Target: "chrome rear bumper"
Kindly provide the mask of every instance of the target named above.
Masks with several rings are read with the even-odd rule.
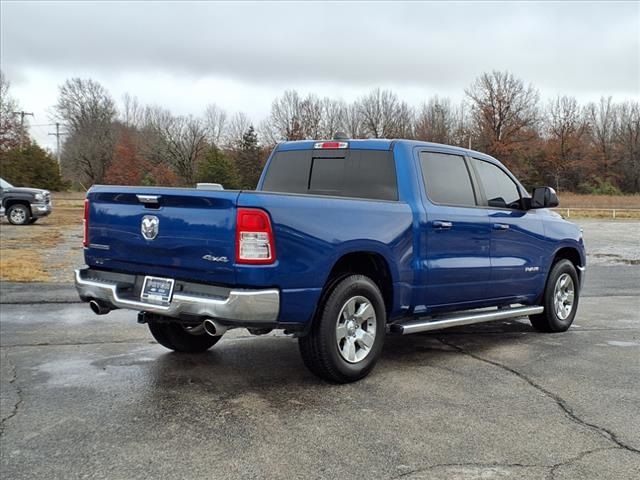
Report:
[[[135,310],[158,314],[170,317],[179,317],[183,315],[224,320],[240,324],[273,323],[277,322],[279,311],[279,291],[275,289],[255,290],[238,289],[225,290],[226,296],[215,296],[204,293],[192,294],[181,292],[174,293],[170,304],[166,305],[154,304],[141,301],[130,293],[131,287],[135,284],[136,276],[130,275],[131,281],[126,283],[100,278],[91,275],[91,269],[77,269],[75,273],[75,286],[83,301],[98,300],[109,307]]]

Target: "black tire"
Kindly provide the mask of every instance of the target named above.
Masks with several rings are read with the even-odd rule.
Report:
[[[530,322],[537,331],[550,333],[563,332],[569,329],[575,317],[577,311],[580,292],[579,279],[575,267],[572,262],[566,259],[562,259],[554,264],[549,274],[543,296],[544,313],[530,316]],[[567,275],[571,280],[572,284],[573,295],[568,315],[566,309],[568,308],[562,299],[564,294],[561,283],[563,279],[567,279]],[[556,303],[556,296],[560,290],[560,296]],[[571,285],[566,280],[565,289],[567,284]],[[562,318],[565,313],[566,317]]]
[[[205,333],[199,334],[195,334],[189,333],[179,322],[157,321],[151,320],[148,324],[151,334],[158,343],[167,348],[182,353],[200,353],[206,351],[218,342],[223,336],[210,336]]]
[[[347,383],[356,381],[366,376],[374,367],[382,351],[386,330],[386,312],[383,297],[377,286],[370,278],[360,275],[351,275],[338,282],[320,307],[308,334],[299,338],[299,348],[304,363],[311,372],[323,379],[337,383]],[[342,314],[343,309],[347,309],[350,302],[359,309],[363,308],[367,313],[358,317],[362,324],[353,331],[354,325],[359,323],[355,315],[351,317],[351,326],[347,329],[348,322]],[[341,351],[351,351],[344,346],[347,341],[353,344],[353,355],[365,355],[360,361],[346,361]],[[339,344],[337,326],[344,330],[349,338],[343,338]],[[365,346],[363,337],[357,339],[357,335],[368,335],[370,347]],[[375,314],[373,318],[368,316],[372,313],[365,308],[368,301]],[[374,333],[372,342],[370,332]]]
[[[7,209],[7,218],[10,223],[14,225],[25,225],[29,224],[31,217],[31,213],[29,207],[23,204],[14,204]]]

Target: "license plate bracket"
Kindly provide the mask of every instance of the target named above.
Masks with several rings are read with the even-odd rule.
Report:
[[[143,302],[161,305],[170,305],[175,282],[174,279],[150,276],[145,276],[140,297]]]

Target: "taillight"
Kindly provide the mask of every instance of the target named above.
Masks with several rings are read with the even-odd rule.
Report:
[[[314,149],[344,149],[348,148],[348,142],[328,141],[324,142],[316,142],[314,145]]]
[[[247,208],[238,208],[237,212],[236,233],[236,262],[242,264],[270,264],[274,263],[276,259],[274,239],[273,233],[269,216],[265,211],[259,209]]]
[[[85,198],[84,202],[84,206],[83,229],[83,244],[84,248],[89,246],[89,237],[88,233],[89,225],[89,211],[90,207],[89,200]]]

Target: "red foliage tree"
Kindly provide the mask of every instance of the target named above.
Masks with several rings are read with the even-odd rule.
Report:
[[[148,169],[145,161],[139,156],[133,134],[125,128],[120,133],[118,140],[114,148],[113,157],[106,171],[104,180],[107,184],[130,185],[137,185],[141,184],[144,175]]]

